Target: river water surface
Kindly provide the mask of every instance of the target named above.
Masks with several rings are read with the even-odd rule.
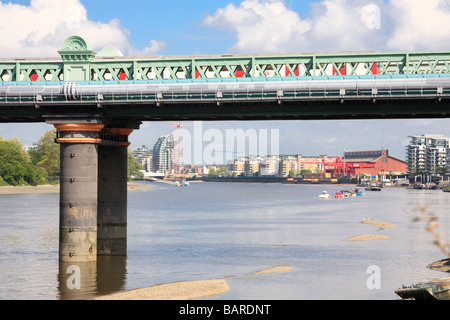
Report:
[[[422,222],[413,222],[414,218],[420,216],[418,206],[424,206],[437,217],[445,239],[450,240],[449,194],[438,190],[414,190],[402,188],[385,188],[380,192],[366,191],[365,196],[340,199],[319,199],[318,195],[325,189],[332,195],[344,187],[336,185],[318,185],[239,183],[206,183],[198,182],[182,188],[160,183],[146,183],[153,188],[128,192],[128,257],[99,257],[97,263],[80,265],[82,277],[80,289],[69,289],[67,284],[68,266],[58,263],[59,194],[45,194],[0,195],[0,299],[89,299],[99,295],[169,282],[226,278],[230,291],[210,299],[287,299],[351,299],[390,300],[400,298],[393,292],[401,286],[449,276],[445,273],[428,269],[427,264],[446,258],[433,243],[433,239]],[[394,228],[379,230],[374,226],[361,223],[366,217],[396,224]],[[362,234],[382,235],[390,237],[384,240],[346,241],[349,237]],[[280,265],[292,266],[292,270],[286,272],[255,275],[256,271]],[[373,279],[372,266],[376,266],[378,282],[367,281]]]

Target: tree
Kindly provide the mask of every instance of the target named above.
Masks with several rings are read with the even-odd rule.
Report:
[[[444,166],[437,166],[435,169],[435,173],[442,175],[445,175],[443,174],[447,173],[447,168],[444,164]]]
[[[139,170],[142,170],[142,166],[139,162],[136,157],[134,157],[130,149],[128,147],[127,154],[127,170],[128,180],[130,180],[132,175],[138,178],[143,178],[143,173]]]
[[[29,155],[32,163],[46,171],[48,175],[51,180],[57,180],[60,174],[60,148],[59,144],[55,143],[55,130],[49,130],[40,138],[38,148],[29,150]]]
[[[214,167],[210,167],[208,171],[208,175],[209,177],[213,177],[218,176],[218,173],[217,173],[215,168]]]
[[[38,168],[31,163],[21,147],[16,141],[8,141],[2,140],[0,143],[0,175],[5,183],[16,186],[19,185],[25,185],[30,184],[35,185],[44,183],[47,181],[46,174],[42,169]]]
[[[295,169],[291,169],[288,174],[289,177],[294,177],[296,174],[296,170]]]

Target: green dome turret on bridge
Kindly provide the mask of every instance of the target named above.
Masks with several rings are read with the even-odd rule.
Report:
[[[58,51],[64,63],[64,81],[85,81],[90,80],[90,62],[93,62],[96,54],[91,45],[87,40],[79,36],[71,36],[64,41],[62,49]]]
[[[85,39],[79,36],[71,36],[65,40],[63,44],[62,49],[58,51],[64,61],[93,61],[95,57],[96,53],[92,48],[91,44]]]

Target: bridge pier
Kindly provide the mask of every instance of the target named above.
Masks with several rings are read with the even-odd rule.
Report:
[[[56,141],[60,144],[60,220],[59,253],[60,261],[95,261],[97,254],[97,215],[98,193],[98,145],[101,140],[99,134],[103,128],[103,124],[55,124],[58,134]]]
[[[112,141],[104,140],[99,146],[98,171],[98,209],[97,224],[98,228],[97,239],[97,251],[98,255],[126,255],[127,247],[127,148],[129,144],[126,137],[132,132],[132,129],[124,129],[118,128],[110,129],[109,128],[102,130],[103,134],[118,138],[119,141]]]
[[[60,234],[59,253],[60,261],[69,261],[76,262],[97,260],[97,255],[126,255],[127,247],[127,157],[128,136],[134,129],[110,128],[105,128],[102,123],[53,123],[58,132],[56,142],[60,144]]]

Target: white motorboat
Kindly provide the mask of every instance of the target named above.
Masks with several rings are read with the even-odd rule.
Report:
[[[327,193],[327,191],[322,191],[322,192],[319,196],[319,198],[327,199],[330,198],[330,194]]]

